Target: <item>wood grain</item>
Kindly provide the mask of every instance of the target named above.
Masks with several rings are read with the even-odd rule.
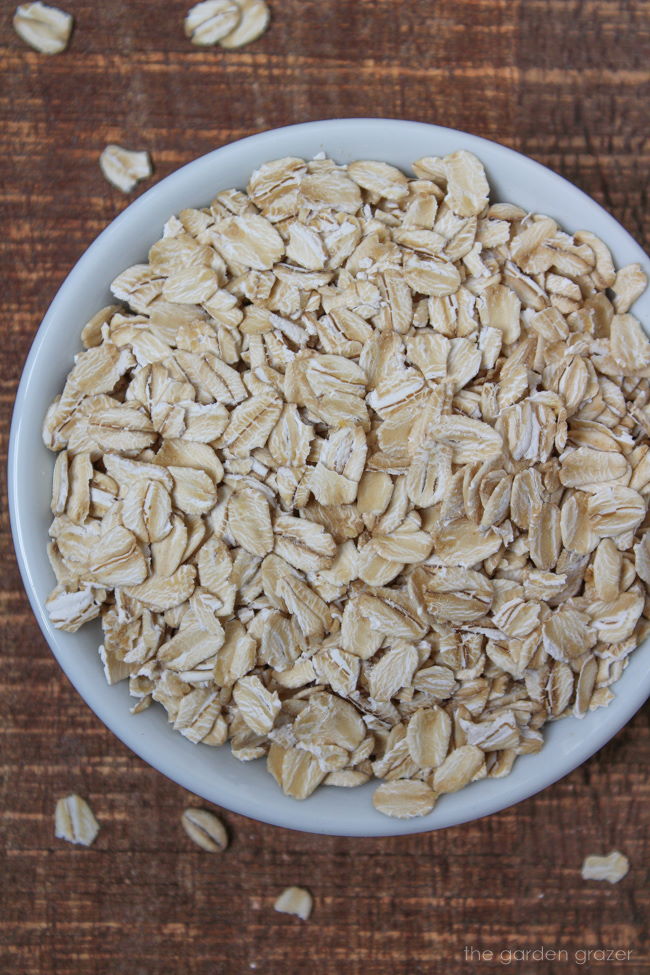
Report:
[[[638,975],[650,971],[648,855],[650,734],[646,709],[585,766],[533,799],[488,819],[444,832],[398,839],[351,840],[290,833],[225,813],[234,838],[227,854],[215,859],[193,849],[178,820],[191,797],[132,756],[96,719],[60,673],[31,616],[13,559],[5,501],[1,516],[0,737],[4,872],[0,895],[0,971],[9,975],[237,975],[252,972],[274,975],[438,975],[504,968],[500,961],[465,961],[465,946],[500,951],[527,948],[566,949],[570,960],[512,963],[524,975],[600,970]],[[130,201],[104,182],[96,162],[108,141],[151,150],[158,178],[216,146],[269,127],[322,117],[376,115],[413,118],[465,129],[520,149],[567,176],[609,209],[644,245],[649,240],[647,107],[650,90],[650,1],[633,0],[275,0],[271,30],[255,44],[238,52],[193,50],[182,35],[183,2],[60,0],[77,18],[70,51],[49,59],[26,49],[11,31],[11,5],[5,5],[0,20],[0,181],[2,188],[2,354],[0,447],[6,456],[9,414],[25,354],[45,309],[72,265],[100,230]],[[89,851],[70,847],[52,837],[55,799],[73,790],[89,799],[103,827]],[[582,857],[614,848],[627,853],[633,868],[617,887],[580,880]],[[306,884],[315,896],[315,911],[307,924],[272,912],[272,902],[282,886]],[[580,964],[574,952],[602,947],[633,952],[629,962]]]

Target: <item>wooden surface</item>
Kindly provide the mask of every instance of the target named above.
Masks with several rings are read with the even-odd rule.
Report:
[[[541,795],[488,819],[448,831],[402,839],[352,840],[290,833],[225,813],[234,840],[220,859],[194,849],[179,827],[179,815],[191,797],[142,763],[103,727],[69,685],[50,654],[32,618],[13,559],[5,502],[2,506],[0,704],[3,830],[6,858],[0,892],[0,971],[9,975],[163,975],[268,975],[442,975],[507,968],[525,973],[650,972],[648,856],[649,851],[648,712],[641,713],[592,761]],[[43,313],[71,266],[102,228],[130,201],[103,181],[96,158],[110,140],[152,152],[157,179],[210,149],[262,129],[320,117],[375,115],[413,118],[468,130],[518,148],[567,176],[608,208],[646,248],[650,234],[647,194],[650,1],[633,0],[274,0],[272,27],[260,41],[238,52],[193,49],[181,32],[184,4],[178,0],[60,0],[77,18],[71,49],[50,59],[27,49],[11,31],[12,2],[0,13],[0,181],[3,185],[2,260],[2,448],[6,449],[12,400],[27,349]],[[88,798],[103,826],[93,849],[74,848],[53,838],[54,801],[73,790]],[[626,852],[631,872],[617,887],[580,880],[582,857],[614,848]],[[308,923],[273,913],[272,902],[284,884],[306,884],[315,896],[314,914]],[[464,960],[470,946],[497,953],[529,948],[566,949],[569,961]],[[631,952],[630,961],[580,964],[583,950],[601,948]]]

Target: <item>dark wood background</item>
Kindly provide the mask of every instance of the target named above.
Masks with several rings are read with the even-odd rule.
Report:
[[[649,847],[648,712],[640,713],[609,745],[577,772],[520,806],[464,827],[409,838],[366,840],[315,837],[265,826],[225,813],[233,844],[223,857],[212,857],[193,847],[180,829],[179,816],[191,797],[130,754],[96,719],[61,674],[34,622],[16,570],[3,499],[0,684],[1,809],[6,855],[0,889],[0,971],[5,975],[176,975],[303,975],[446,975],[506,967],[489,961],[465,963],[465,946],[495,950],[541,947],[577,951],[602,947],[633,952],[629,963],[594,965],[605,972],[650,972],[648,857]],[[268,127],[323,117],[374,115],[412,118],[464,129],[520,149],[572,179],[613,213],[642,244],[648,244],[650,2],[646,0],[272,0],[273,24],[263,39],[238,52],[193,49],[182,34],[183,0],[60,0],[77,18],[69,51],[50,59],[27,49],[11,31],[12,3],[3,3],[0,18],[0,179],[3,185],[2,256],[2,449],[6,450],[12,402],[25,355],[43,313],[72,265],[103,227],[130,201],[102,179],[96,160],[107,141],[150,150],[158,179],[207,150]],[[88,798],[103,826],[93,849],[74,848],[53,838],[54,801],[73,790]],[[581,881],[582,857],[614,848],[629,855],[632,871],[618,886]],[[284,885],[307,884],[316,901],[309,923],[273,913],[273,899]],[[575,961],[512,963],[524,975],[592,970]]]

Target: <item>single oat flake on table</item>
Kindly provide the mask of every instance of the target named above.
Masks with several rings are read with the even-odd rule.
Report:
[[[606,856],[592,855],[586,857],[582,867],[582,878],[587,880],[607,881],[612,884],[617,883],[626,876],[629,871],[629,859],[618,851],[613,851]]]
[[[216,815],[208,810],[193,808],[187,808],[181,818],[182,827],[191,840],[207,852],[216,853],[224,852],[228,845],[228,835],[224,825]]]
[[[76,794],[72,794],[58,800],[55,810],[55,836],[74,844],[89,846],[93,843],[99,831],[99,826],[90,807],[86,801]]]
[[[19,5],[16,9],[13,19],[13,26],[19,37],[27,44],[41,53],[50,54],[60,53],[66,49],[68,45],[74,22],[72,15],[58,8],[48,5],[36,0],[36,2]]]
[[[150,176],[153,170],[148,152],[129,150],[115,144],[109,144],[102,152],[99,159],[99,164],[103,174],[107,180],[123,192],[128,193],[132,191],[138,182]]]
[[[175,730],[194,743],[229,746],[240,761],[261,759],[286,795],[303,800],[321,785],[351,788],[378,778],[374,804],[382,814],[400,817],[427,815],[436,802],[482,778],[507,776],[518,756],[540,751],[545,723],[571,714],[579,718],[608,703],[636,645],[649,633],[650,345],[631,307],[647,280],[638,264],[616,270],[606,244],[587,231],[568,234],[552,218],[491,200],[481,161],[462,150],[414,162],[414,177],[380,161],[284,158],[265,163],[251,175],[246,190],[222,189],[207,206],[172,215],[144,261],[123,271],[111,285],[116,303],[99,310],[82,331],[84,347],[44,422],[44,442],[55,452],[49,556],[58,583],[46,603],[54,625],[71,632],[99,616],[104,634],[99,654],[109,683],[128,679],[136,713],[159,703]],[[205,823],[190,826],[203,839]]]
[[[274,904],[275,911],[282,913],[291,914],[296,916],[303,920],[308,920],[311,915],[313,904],[313,899],[310,893],[304,888],[292,886],[285,889],[276,900]]]
[[[185,33],[192,43],[199,46],[212,46],[218,43],[226,49],[235,49],[251,43],[263,34],[267,28],[270,20],[270,12],[265,0],[202,0],[188,11],[184,23]]]
[[[237,0],[240,11],[241,18],[237,27],[228,34],[220,39],[219,43],[224,49],[235,49],[247,45],[258,39],[268,28],[270,20],[270,10],[265,0]]]

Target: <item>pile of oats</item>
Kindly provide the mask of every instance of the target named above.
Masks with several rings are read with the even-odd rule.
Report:
[[[616,271],[606,245],[587,230],[570,236],[551,218],[505,203],[490,204],[483,165],[467,151],[414,162],[415,179],[384,162],[287,158],[267,163],[252,174],[246,192],[223,190],[205,209],[187,209],[169,220],[145,262],[125,270],[111,285],[118,304],[102,309],[84,328],[82,351],[44,422],[44,442],[58,454],[55,466],[49,553],[58,584],[47,601],[55,625],[71,632],[99,615],[105,638],[99,650],[109,683],[128,679],[136,711],[161,703],[174,727],[192,742],[230,746],[242,762],[261,758],[286,794],[302,800],[322,784],[350,787],[381,778],[374,805],[389,816],[426,815],[439,797],[480,778],[506,776],[518,755],[540,751],[546,721],[606,705],[633,649],[648,632],[650,452],[650,343],[629,308],[647,284],[638,264]]]

